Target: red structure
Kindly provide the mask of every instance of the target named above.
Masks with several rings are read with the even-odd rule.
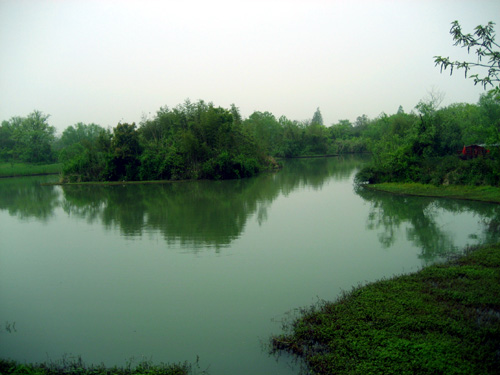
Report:
[[[482,146],[478,145],[471,145],[467,146],[464,146],[460,156],[463,159],[471,159],[486,155],[489,151],[489,150]]]

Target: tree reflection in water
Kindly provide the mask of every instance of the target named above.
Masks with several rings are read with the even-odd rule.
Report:
[[[226,181],[195,181],[154,184],[104,186],[100,185],[41,186],[41,182],[56,178],[24,178],[0,180],[0,208],[21,219],[37,219],[47,223],[52,217],[56,209],[61,209],[68,215],[99,223],[107,229],[118,229],[123,236],[137,237],[153,233],[160,233],[168,244],[177,243],[194,250],[207,247],[224,248],[240,237],[249,218],[255,216],[259,226],[266,222],[271,203],[281,195],[287,196],[296,190],[306,187],[320,191],[329,180],[348,181],[365,160],[358,157],[297,159],[284,161],[285,167],[277,173],[265,173],[255,178]],[[497,241],[500,236],[500,205],[444,199],[399,196],[374,191],[358,186],[355,191],[370,207],[366,223],[366,230],[380,230],[379,241],[386,248],[394,245],[398,235],[403,231],[410,242],[421,248],[421,257],[428,261],[457,249],[454,239],[436,220],[443,212],[456,213],[471,212],[483,225],[484,230],[474,234],[474,243],[489,243]]]
[[[191,248],[208,247],[222,248],[227,246],[242,234],[249,216],[255,215],[260,226],[267,220],[267,211],[274,200],[282,194],[286,196],[301,187],[310,186],[318,190],[331,178],[348,180],[360,163],[358,158],[350,158],[330,160],[325,158],[318,159],[302,159],[285,161],[285,169],[276,173],[265,173],[255,178],[225,181],[194,181],[157,184],[148,184],[113,186],[84,185],[74,186],[63,186],[64,197],[63,208],[68,214],[83,217],[90,221],[101,220],[106,228],[118,228],[126,236],[140,236],[147,232],[160,231],[168,244],[176,242]]]
[[[42,183],[54,179],[54,177],[39,177],[4,178],[0,179],[0,210],[7,210],[11,216],[15,216],[22,220],[34,218],[46,223],[54,214],[54,209],[60,205],[59,196],[60,198],[60,192],[56,186],[41,186]]]
[[[395,244],[399,230],[405,228],[407,240],[422,249],[420,257],[427,261],[458,251],[452,234],[448,233],[437,221],[438,215],[444,211],[455,214],[469,212],[483,224],[484,230],[480,233],[473,235],[476,243],[491,243],[499,241],[499,230],[491,230],[497,227],[500,219],[500,205],[477,202],[437,198],[402,196],[372,190],[362,186],[357,186],[355,192],[371,205],[366,224],[367,230],[384,229],[379,236],[380,243],[386,248]]]

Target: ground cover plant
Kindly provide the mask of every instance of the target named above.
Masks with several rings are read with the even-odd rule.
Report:
[[[364,185],[365,188],[389,192],[395,194],[434,197],[442,197],[460,199],[474,200],[495,203],[500,203],[500,187],[484,186],[447,185],[441,185],[437,186],[429,184],[413,183],[379,183],[381,184]]]
[[[271,352],[276,353],[285,351],[304,359],[312,374],[497,374],[500,363],[500,244],[467,251],[465,255],[443,264],[432,265],[416,273],[379,281],[353,290],[332,303],[325,302],[304,310],[298,318],[284,325],[287,333],[271,337]]]
[[[62,169],[62,164],[58,163],[52,164],[40,164],[20,163],[22,162],[14,163],[0,163],[0,177],[7,177],[26,176],[35,175],[56,174],[61,173]]]
[[[68,374],[91,375],[137,375],[141,374],[156,375],[185,375],[197,373],[200,374],[207,374],[207,371],[199,371],[198,363],[193,366],[187,363],[165,364],[153,364],[151,361],[145,360],[132,367],[132,361],[130,361],[126,367],[105,367],[104,365],[94,366],[88,366],[83,363],[81,357],[73,358],[64,357],[62,360],[55,362],[35,364],[24,364],[10,360],[0,359],[0,374],[19,374],[42,375],[64,375]]]

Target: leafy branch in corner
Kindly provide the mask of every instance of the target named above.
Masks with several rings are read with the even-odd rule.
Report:
[[[485,89],[490,86],[494,87],[490,90],[496,97],[500,98],[500,76],[500,51],[495,49],[500,47],[495,41],[494,23],[490,21],[486,26],[479,25],[474,30],[474,34],[464,34],[458,21],[453,21],[450,33],[455,41],[454,45],[466,48],[469,54],[474,49],[477,56],[477,62],[459,61],[451,61],[449,57],[434,56],[435,65],[440,67],[442,71],[450,67],[450,75],[452,75],[454,69],[464,69],[466,78],[468,77],[474,79],[474,85],[480,84]],[[468,75],[473,68],[487,69],[487,73],[483,75],[477,74]]]

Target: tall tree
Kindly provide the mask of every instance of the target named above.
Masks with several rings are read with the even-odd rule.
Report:
[[[55,128],[49,125],[47,121],[49,116],[42,113],[41,111],[35,110],[25,118],[15,117],[10,120],[10,124],[13,129],[13,138],[16,144],[15,149],[15,154],[23,161],[35,163],[44,162],[51,162],[55,159],[52,150],[52,144],[55,138]]]
[[[324,125],[323,120],[323,118],[320,110],[319,107],[318,107],[315,112],[312,119],[311,124],[319,125],[323,126]]]
[[[91,142],[97,139],[98,135],[105,129],[100,126],[93,123],[89,124],[85,124],[80,122],[72,126],[67,127],[63,132],[58,142],[58,146],[62,148],[74,145],[76,143],[80,143],[88,141]]]
[[[233,103],[231,106],[230,111],[233,116],[233,123],[236,125],[241,125],[242,121],[242,116],[241,116],[239,108]]]
[[[276,118],[271,112],[265,112],[256,111],[251,114],[249,118],[244,121],[244,127],[249,131],[268,154],[275,155],[278,153],[278,147],[281,142],[283,130]]]
[[[119,180],[133,180],[137,178],[139,162],[139,158],[141,151],[141,147],[139,141],[139,136],[135,124],[119,123],[113,130],[113,136],[111,140],[112,163],[113,167],[111,171],[112,179]]]

